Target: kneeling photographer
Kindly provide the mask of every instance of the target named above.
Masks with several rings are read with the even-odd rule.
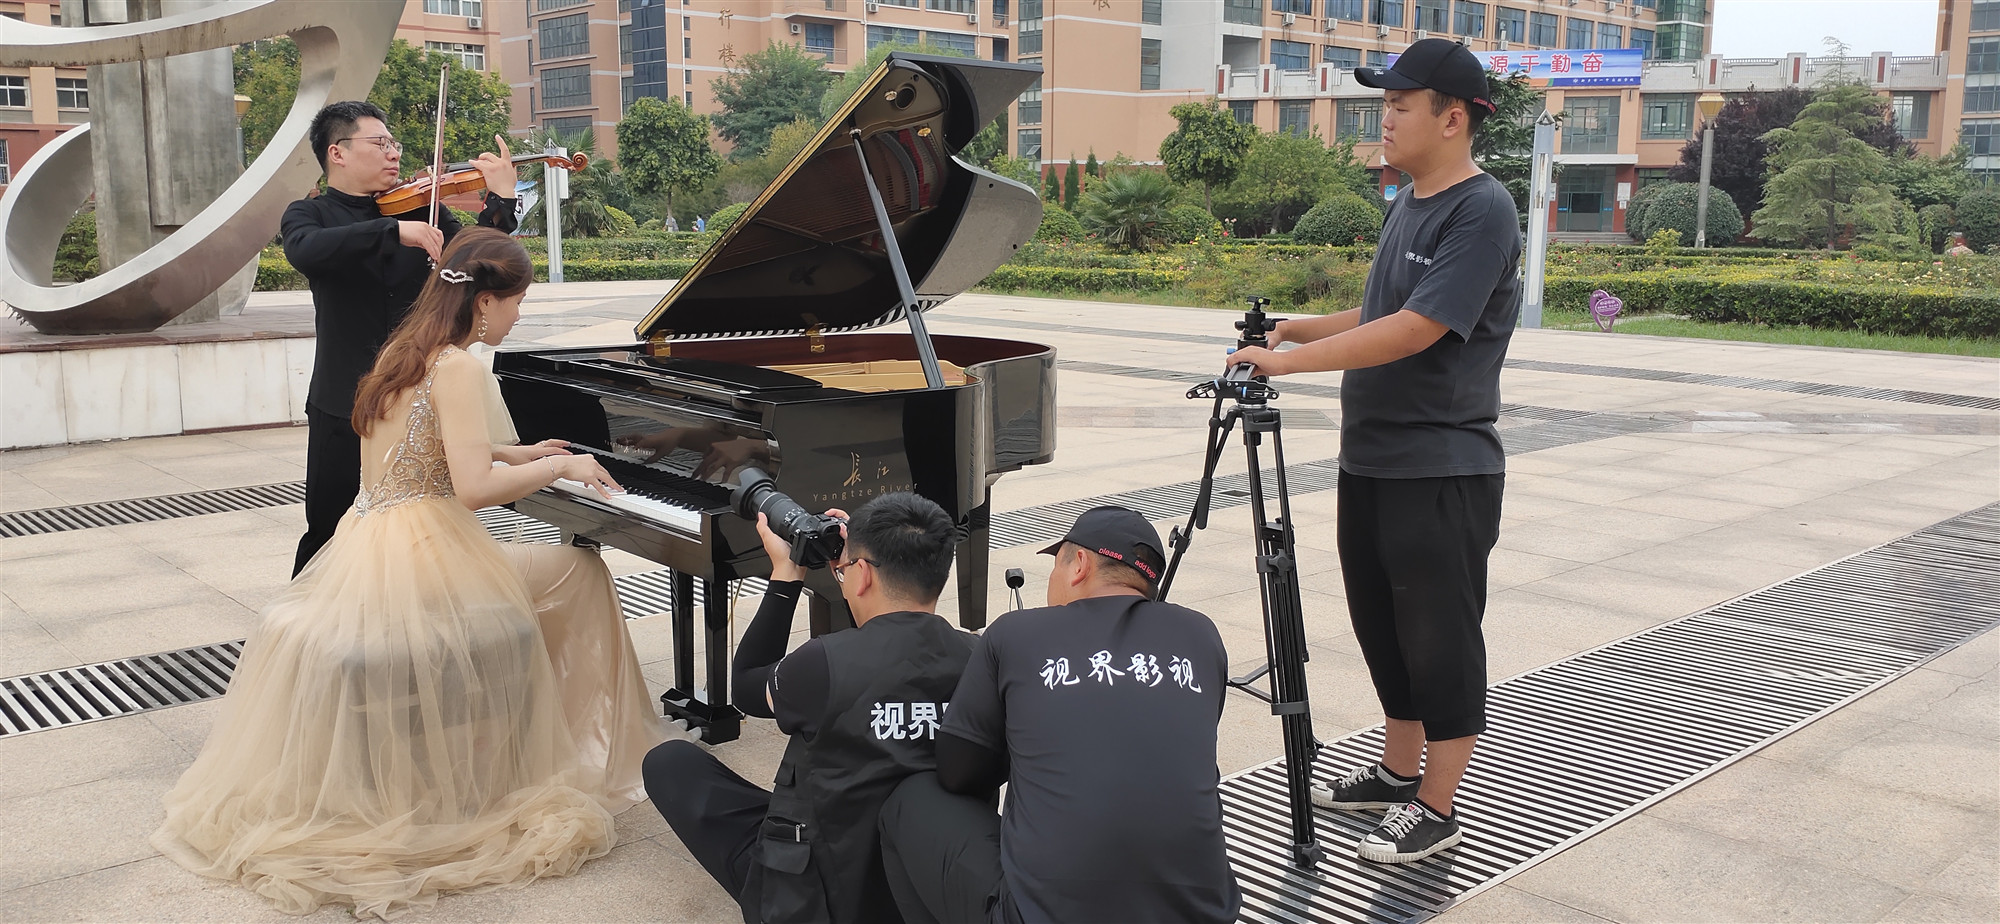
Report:
[[[752,472],[743,478],[739,512],[757,512],[758,529],[772,563],[770,586],[737,648],[732,667],[737,707],[750,716],[773,718],[790,739],[771,792],[746,781],[693,741],[670,741],[655,748],[644,761],[644,778],[651,800],[699,863],[738,901],[746,922],[900,922],[882,867],[877,820],[881,804],[903,778],[935,768],[934,738],[975,641],[934,612],[954,557],[953,523],[936,503],[908,492],[884,495],[867,503],[844,525],[803,511]],[[855,619],[855,629],[812,638],[787,655],[785,651],[807,564],[828,564]]]

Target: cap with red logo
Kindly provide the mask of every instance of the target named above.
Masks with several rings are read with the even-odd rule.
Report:
[[[1389,69],[1357,68],[1354,72],[1357,81],[1365,86],[1384,90],[1431,89],[1451,97],[1469,100],[1491,113],[1498,110],[1492,101],[1486,70],[1475,55],[1464,46],[1446,39],[1426,38],[1410,45]]]
[[[1124,507],[1109,505],[1093,508],[1080,515],[1063,539],[1042,550],[1041,554],[1055,554],[1066,541],[1131,567],[1145,577],[1149,583],[1157,583],[1160,578],[1159,569],[1164,563],[1163,548],[1157,531],[1143,515]]]

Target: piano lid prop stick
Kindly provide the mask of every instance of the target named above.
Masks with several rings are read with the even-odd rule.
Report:
[[[850,133],[856,151],[858,165],[869,196],[902,302],[905,306],[928,389],[943,389],[945,383],[934,348],[916,301],[911,281],[883,200],[866,162],[866,154],[859,129]]]

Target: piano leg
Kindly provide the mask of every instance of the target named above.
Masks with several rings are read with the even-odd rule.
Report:
[[[982,630],[987,624],[987,577],[990,553],[991,501],[989,488],[985,502],[967,514],[966,539],[958,547],[957,558],[959,601],[959,616],[961,627],[967,630]]]
[[[673,686],[661,696],[664,717],[682,722],[702,741],[711,745],[731,741],[740,736],[741,715],[727,699],[730,646],[727,593],[716,594],[710,582],[704,581],[704,642],[707,647],[707,686],[702,694],[695,685],[694,576],[676,571],[673,575]]]
[[[717,744],[736,739],[740,734],[741,714],[730,701],[728,691],[732,642],[729,615],[731,588],[727,581],[710,581],[704,580],[705,645],[707,658],[707,702],[710,712],[707,727],[701,736],[706,743]]]

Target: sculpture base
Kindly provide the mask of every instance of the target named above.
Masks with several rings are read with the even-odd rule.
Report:
[[[294,304],[258,306],[259,296],[240,314],[202,323],[168,326],[149,333],[90,336],[46,335],[23,324],[0,329],[0,449],[303,423],[315,345],[313,308],[296,303],[299,293],[270,293]]]

